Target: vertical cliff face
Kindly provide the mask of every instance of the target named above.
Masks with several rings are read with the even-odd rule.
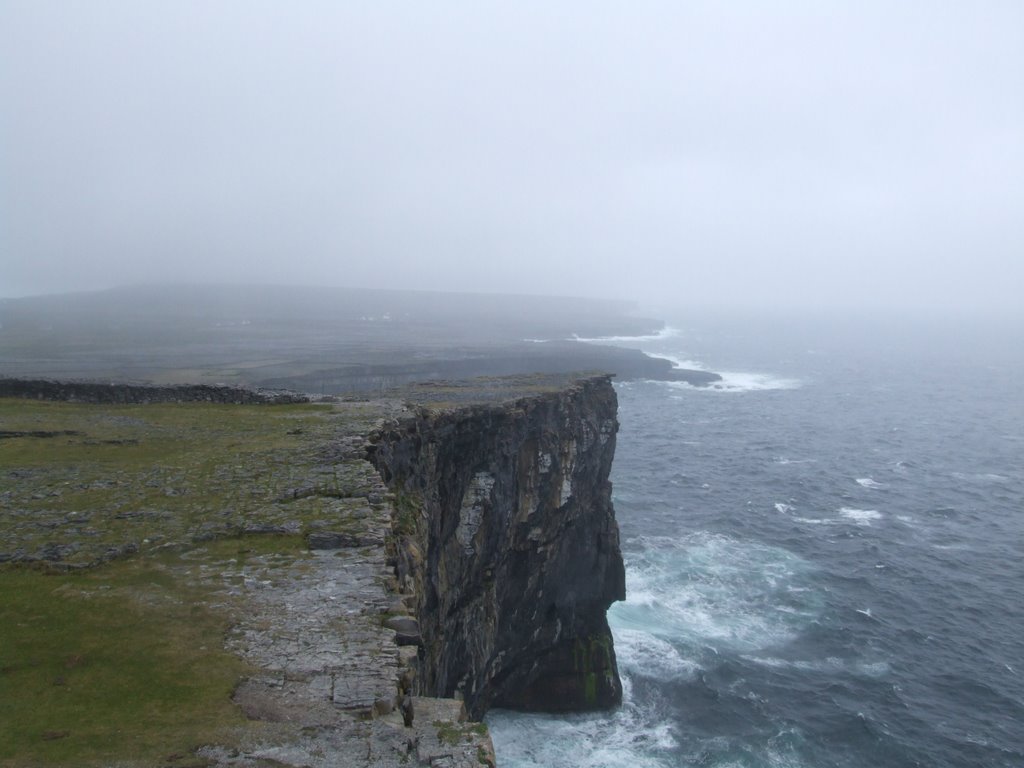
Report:
[[[472,716],[479,717],[491,706],[553,711],[607,708],[621,702],[621,689],[606,611],[611,602],[624,598],[624,573],[608,478],[615,447],[617,398],[608,376],[576,381],[557,391],[535,394],[499,405],[479,405],[450,410],[421,408],[415,417],[378,433],[370,455],[397,495],[395,556],[400,588],[415,599],[422,642],[418,686],[427,695],[463,697]]]

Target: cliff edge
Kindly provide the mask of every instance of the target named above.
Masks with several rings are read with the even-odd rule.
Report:
[[[606,611],[612,601],[625,599],[624,572],[608,477],[615,449],[617,400],[609,375],[554,382],[550,377],[519,380],[522,396],[502,402],[458,406],[458,401],[477,399],[480,382],[417,388],[415,415],[376,432],[368,455],[396,494],[393,547],[399,588],[414,600],[421,647],[417,683],[421,695],[462,698],[474,720],[493,706],[539,711],[594,710],[618,705],[622,693]],[[504,379],[497,392],[506,399],[516,391]]]
[[[556,711],[611,708],[622,695],[605,609],[624,594],[624,573],[608,480],[618,426],[611,377],[564,374],[416,384],[385,398],[304,402],[305,396],[205,386],[160,387],[39,380],[0,380],[0,503],[0,606],[26,599],[54,623],[7,621],[0,628],[0,644],[24,655],[8,669],[24,719],[0,751],[11,764],[154,766],[192,754],[190,765],[238,768],[420,765],[465,768],[495,764],[490,737],[480,719],[490,706]],[[188,680],[188,693],[166,701],[167,685],[153,684],[151,657],[135,665],[122,662],[154,636],[163,637],[161,663],[175,680]],[[71,706],[54,713],[47,698],[56,669]],[[139,700],[105,695],[114,683],[138,688]],[[116,634],[122,651],[101,654]],[[140,706],[160,716],[133,718]]]

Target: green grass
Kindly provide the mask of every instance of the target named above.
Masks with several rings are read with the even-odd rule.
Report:
[[[187,757],[198,745],[224,739],[246,722],[229,697],[247,667],[222,647],[230,615],[208,606],[210,588],[181,577],[184,562],[173,555],[122,561],[80,573],[55,575],[25,568],[0,573],[0,766],[110,765],[154,765]],[[203,554],[211,559],[249,549],[237,541],[223,542]]]
[[[296,487],[310,484],[333,492],[354,489],[343,465],[322,467],[315,448],[340,425],[332,408],[324,405],[246,406],[200,404],[161,404],[134,406],[102,406],[0,399],[0,431],[16,432],[72,430],[75,434],[50,437],[12,437],[0,441],[0,552],[37,554],[44,545],[73,543],[78,549],[63,556],[64,563],[91,564],[110,548],[132,544],[143,550],[171,543],[187,543],[197,536],[228,535],[259,525],[308,524],[319,512],[317,505],[288,505],[281,502]],[[352,413],[353,427],[365,417]]]
[[[54,437],[13,436],[0,439],[0,553],[38,555],[49,547],[72,545],[58,563],[0,564],[0,768],[189,766],[204,765],[194,755],[195,747],[212,742],[230,747],[258,726],[248,722],[230,699],[236,684],[250,669],[224,646],[235,606],[224,590],[250,556],[268,565],[288,564],[307,555],[303,534],[316,526],[356,531],[366,499],[341,497],[362,493],[374,471],[367,464],[326,459],[323,450],[341,435],[364,435],[379,415],[372,404],[245,406],[204,404],[90,405],[0,398],[0,432],[62,432]],[[137,554],[97,565],[111,547],[137,546]],[[244,529],[281,526],[293,535],[240,535]]]

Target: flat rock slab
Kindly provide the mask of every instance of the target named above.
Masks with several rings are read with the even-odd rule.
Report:
[[[435,768],[483,768],[494,765],[489,739],[472,734],[468,737],[430,724],[421,727],[405,728],[390,721],[378,719],[370,721],[346,720],[332,727],[323,727],[296,729],[286,735],[279,733],[263,744],[255,744],[243,750],[230,750],[220,747],[203,747],[197,755],[211,761],[216,765],[235,768],[408,768],[412,766]]]
[[[265,680],[281,680],[279,688],[263,684],[264,695],[294,700],[329,701],[339,708],[369,710],[377,699],[394,699],[398,693],[400,662],[394,631],[383,627],[382,620],[392,599],[383,587],[389,573],[381,553],[362,554],[353,550],[315,551],[285,567],[264,558],[252,558],[238,571],[243,584],[229,587],[247,606],[228,643],[233,650],[266,673]]]
[[[386,564],[384,542],[393,512],[382,487],[370,489],[380,501],[359,506],[360,547],[329,530],[309,536],[312,551],[287,558],[279,554],[249,557],[242,563],[223,563],[218,575],[237,609],[237,622],[226,644],[261,671],[238,686],[234,699],[250,719],[265,727],[263,737],[250,736],[242,747],[205,746],[196,753],[217,766],[248,768],[294,768],[431,766],[435,768],[475,768],[493,764],[493,748],[483,725],[467,722],[462,701],[403,696],[400,682],[416,659],[416,648],[400,644],[408,634],[419,634],[415,618],[393,615],[406,605],[385,586],[394,579],[394,569]],[[372,468],[363,479],[368,487],[381,484]],[[412,723],[405,721],[411,709]]]

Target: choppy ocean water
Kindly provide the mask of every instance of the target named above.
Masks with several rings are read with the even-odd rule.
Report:
[[[627,567],[627,600],[609,611],[625,691],[623,708],[611,713],[561,717],[494,712],[488,716],[501,768],[658,766],[756,767],[765,766],[1024,766],[1024,329],[1010,326],[872,321],[737,320],[677,322],[661,335],[615,342],[724,373],[724,384],[708,391],[654,381],[618,384],[621,428],[612,480]]]

